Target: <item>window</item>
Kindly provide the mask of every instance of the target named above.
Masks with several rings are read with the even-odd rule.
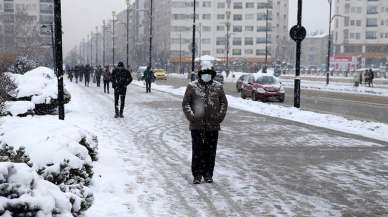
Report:
[[[377,32],[375,31],[367,31],[366,34],[366,39],[377,39]]]
[[[225,31],[225,26],[223,25],[218,25],[217,27],[217,31]]]
[[[202,31],[206,32],[210,32],[211,30],[211,26],[203,26],[202,29]]]
[[[225,14],[217,14],[217,19],[220,20],[224,20],[225,18]]]
[[[243,3],[241,2],[234,2],[233,4],[233,8],[236,9],[242,9],[243,7]]]
[[[225,3],[223,2],[218,2],[217,4],[217,8],[225,8]]]
[[[232,44],[236,46],[241,46],[242,44],[242,39],[239,37],[235,37],[237,38],[233,38],[233,40]]]
[[[252,55],[253,53],[253,49],[245,49],[245,51],[244,51],[246,55]]]
[[[232,52],[232,54],[236,56],[240,56],[241,54],[241,49],[233,49]]]
[[[217,48],[219,49],[216,49],[216,53],[218,54],[222,54],[226,51],[225,50],[221,48]]]
[[[246,8],[254,8],[255,7],[255,3],[253,2],[247,2],[246,4]]]
[[[233,20],[236,21],[241,21],[242,19],[242,15],[240,14],[234,14],[233,16]]]
[[[242,26],[238,25],[239,26],[233,26],[233,32],[242,32]]]
[[[216,40],[216,45],[221,45],[219,46],[223,45],[222,46],[226,45],[226,41],[225,37],[217,37]]]
[[[366,23],[367,27],[377,27],[378,25],[378,23],[377,18],[368,18],[367,21],[367,25]]]
[[[246,37],[244,41],[245,43],[243,44],[248,45],[253,45],[253,38],[251,37]]]
[[[210,20],[211,18],[211,14],[203,14],[202,17],[203,20]]]
[[[254,30],[254,26],[245,26],[245,31],[248,32],[253,32]]]
[[[211,6],[211,1],[204,1],[203,3],[202,1],[202,6],[206,8],[210,8]]]
[[[255,14],[245,14],[245,20],[254,20],[255,18]]]

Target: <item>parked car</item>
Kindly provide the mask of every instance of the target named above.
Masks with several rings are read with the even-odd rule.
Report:
[[[154,71],[153,69],[156,80],[167,80],[167,72],[163,69],[154,69]]]
[[[237,81],[236,84],[236,88],[237,92],[241,92],[242,87],[243,83],[248,83],[248,80],[249,76],[253,76],[251,75],[241,75]]]
[[[284,103],[285,97],[285,92],[284,88],[281,83],[274,75],[263,74],[259,74],[248,76],[248,82],[242,84],[241,97],[244,99],[249,97],[254,101],[260,100],[261,101],[277,100]]]
[[[214,80],[221,83],[222,84],[224,84],[224,77],[222,73],[223,72],[217,72],[216,76],[215,76]]]
[[[141,81],[144,74],[144,70],[145,71],[147,67],[145,66],[140,66],[136,72],[136,77],[138,81]]]

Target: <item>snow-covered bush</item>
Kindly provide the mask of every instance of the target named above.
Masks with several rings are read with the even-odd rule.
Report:
[[[12,80],[11,80],[7,74],[0,71],[0,114],[2,114],[3,110],[4,109],[6,100],[9,98],[9,94],[7,94],[16,88],[16,87]]]
[[[0,144],[5,144],[1,156],[2,161],[19,162],[28,162],[41,178],[58,186],[66,195],[71,203],[71,211],[74,216],[78,216],[92,205],[93,199],[93,195],[87,187],[90,184],[93,173],[92,161],[97,159],[97,154],[98,146],[97,137],[66,121],[60,121],[51,116],[34,116],[36,117],[18,118],[4,117],[0,126]],[[12,151],[17,148],[19,151]]]
[[[29,216],[33,217],[37,216],[52,217],[71,217],[72,204],[70,203],[69,199],[59,188],[59,187],[51,183],[40,178],[33,169],[29,168],[26,164],[20,163],[0,163],[0,216],[9,216],[16,217]]]
[[[25,117],[29,115],[34,115],[34,104],[29,101],[8,101],[4,103],[3,111],[1,113],[0,111],[0,116],[10,116],[21,117]]]
[[[16,74],[23,74],[39,66],[38,62],[29,58],[25,56],[20,56],[18,57],[17,58],[15,64],[14,63],[11,67],[10,66],[8,71],[9,71]]]
[[[6,144],[4,144],[0,149],[0,162],[7,162],[20,163],[24,163],[28,165],[30,167],[34,166],[33,165],[29,156],[27,155],[24,147],[20,147],[19,149],[15,151],[13,147]]]
[[[53,71],[54,70],[44,67],[39,67],[30,71],[29,71],[22,75],[20,74],[8,73],[8,75],[16,85],[17,87],[14,91],[9,93],[11,101],[30,101],[35,104],[35,113],[40,115],[49,114],[54,112],[58,106],[58,85],[56,76]],[[64,99],[66,103],[70,102],[71,96],[69,92],[65,89],[64,91],[65,95]]]

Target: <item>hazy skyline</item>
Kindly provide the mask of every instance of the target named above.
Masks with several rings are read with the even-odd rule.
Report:
[[[125,0],[67,0],[62,2],[64,40],[64,53],[66,54],[73,48],[79,45],[80,41],[88,35],[91,31],[95,32],[96,25],[101,28],[103,19],[111,19],[113,10],[118,12],[125,9],[126,5]],[[329,6],[327,0],[305,0],[303,3],[303,24],[306,28],[308,32],[312,32],[322,30],[326,33],[328,28]],[[289,26],[295,25],[296,21],[297,0],[290,0]]]

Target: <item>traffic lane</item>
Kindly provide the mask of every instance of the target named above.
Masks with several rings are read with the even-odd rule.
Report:
[[[351,119],[371,121],[386,123],[388,123],[388,115],[384,115],[388,113],[388,101],[387,97],[359,95],[355,94],[326,92],[307,90],[302,90],[301,99],[301,105],[304,110],[315,112],[331,114],[342,116]],[[175,78],[169,77],[168,81],[157,81],[158,84],[170,85],[176,87],[186,86],[189,81],[185,79]],[[226,94],[237,97],[241,96],[237,91],[234,83],[225,83],[224,87]],[[286,88],[286,97],[283,105],[291,107],[294,105],[294,98],[293,89]],[[276,104],[280,103],[274,102]]]

